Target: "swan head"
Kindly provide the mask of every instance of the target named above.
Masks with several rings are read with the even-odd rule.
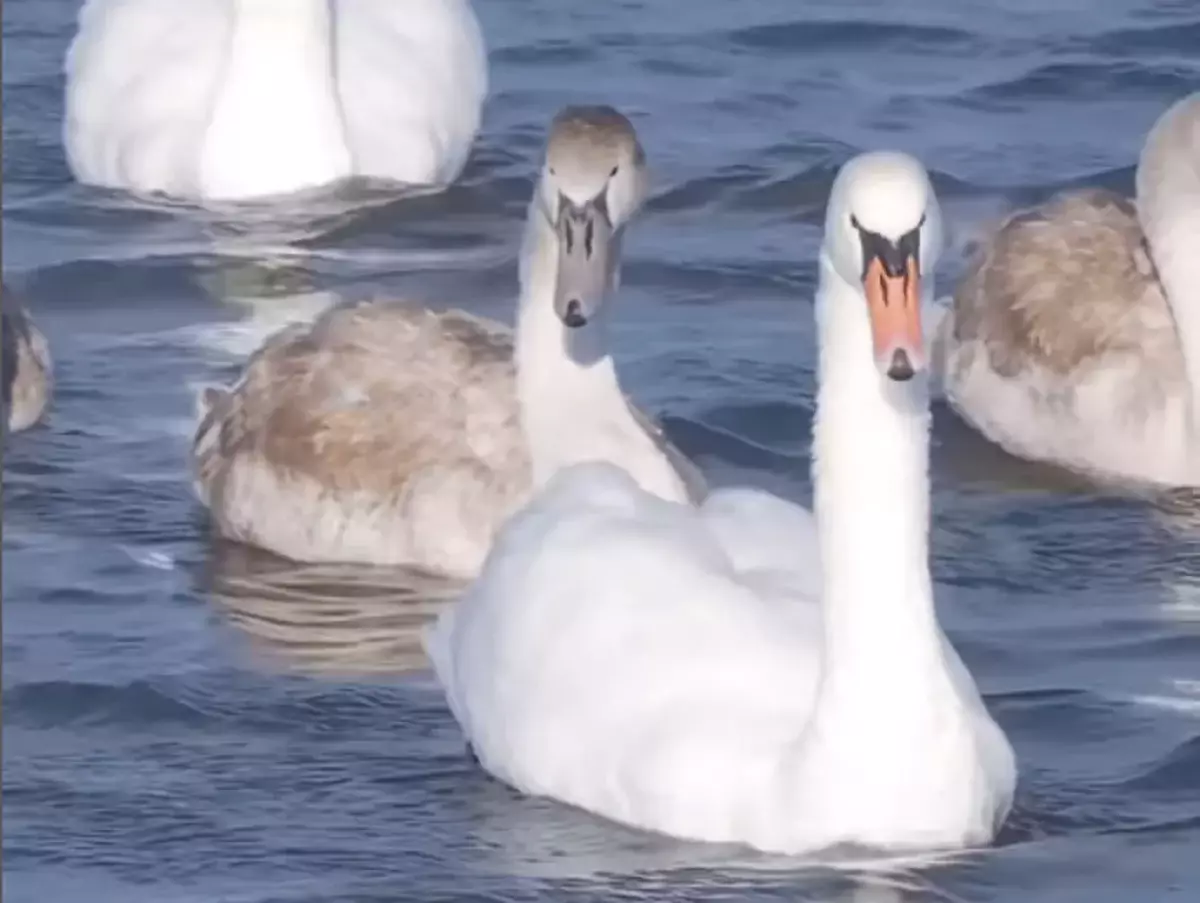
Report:
[[[647,188],[646,158],[632,123],[622,114],[609,106],[573,106],[563,109],[552,122],[537,193],[538,207],[554,231],[557,242],[557,275],[554,296],[554,311],[565,326],[573,329],[586,325],[599,311],[606,296],[615,288],[620,252],[619,242],[622,229],[641,207]]]
[[[840,278],[855,289],[867,307],[876,364],[889,379],[900,382],[909,380],[927,366],[921,324],[921,300],[926,277],[932,273],[942,249],[943,237],[940,207],[925,168],[915,158],[899,152],[871,152],[859,155],[843,165],[833,184],[827,215],[823,252]]]

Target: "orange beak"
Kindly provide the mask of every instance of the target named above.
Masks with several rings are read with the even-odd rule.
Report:
[[[906,260],[903,274],[894,276],[889,274],[879,258],[872,258],[869,263],[863,281],[871,325],[874,349],[877,362],[890,378],[901,382],[909,379],[926,366],[920,316],[920,277],[916,259],[910,255]]]

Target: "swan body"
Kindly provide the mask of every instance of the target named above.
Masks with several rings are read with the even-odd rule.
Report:
[[[53,390],[53,369],[48,344],[24,307],[6,285],[0,288],[3,306],[0,310],[0,336],[2,340],[0,351],[0,367],[2,371],[3,421],[6,432],[18,432],[29,428],[42,419],[48,406]]]
[[[293,325],[272,337],[252,356],[236,385],[201,392],[193,451],[196,489],[221,534],[299,561],[407,565],[454,577],[475,576],[498,526],[561,466],[580,460],[608,460],[628,470],[646,490],[677,502],[703,496],[704,478],[622,394],[608,346],[609,292],[616,286],[622,228],[640,207],[645,190],[643,153],[629,121],[612,108],[567,108],[552,125],[543,172],[529,211],[521,260],[521,291],[515,331],[458,311],[435,313],[413,305],[371,302],[335,307],[310,324]]]
[[[937,341],[944,392],[954,409],[985,436],[1020,457],[1046,461],[1101,478],[1174,485],[1200,485],[1200,235],[1200,92],[1173,104],[1150,131],[1138,164],[1136,205],[1112,192],[1090,189],[1061,194],[1040,207],[1011,214],[977,257],[958,289]]]
[[[357,176],[417,185],[443,186],[454,180],[464,166],[478,128],[487,89],[486,49],[469,0],[86,0],[66,61],[65,150],[73,174],[84,183],[201,201],[239,201],[292,193]]]
[[[1011,746],[987,712],[969,674],[937,625],[928,566],[928,388],[919,318],[942,237],[937,202],[922,166],[905,155],[876,152],[848,162],[835,180],[821,257],[817,312],[820,342],[814,513],[752,489],[716,490],[694,509],[654,497],[614,466],[588,463],[563,470],[500,532],[478,579],[427,633],[426,646],[449,706],[484,769],[525,793],[552,797],[623,823],[688,839],[744,843],[770,852],[809,853],[845,843],[888,849],[956,848],[989,842],[1010,809],[1017,775]]]

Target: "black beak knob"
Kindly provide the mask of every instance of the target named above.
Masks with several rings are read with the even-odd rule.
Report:
[[[906,351],[902,349],[896,349],[893,354],[892,359],[887,371],[887,376],[893,380],[901,382],[908,381],[915,375],[915,371],[910,359]]]
[[[576,328],[584,326],[587,322],[587,318],[582,314],[582,306],[578,299],[572,299],[567,303],[565,311],[562,317],[564,324],[570,328]]]

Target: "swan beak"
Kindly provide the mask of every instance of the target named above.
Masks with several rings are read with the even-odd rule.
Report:
[[[560,196],[559,215],[555,227],[558,239],[558,262],[554,304],[555,313],[566,326],[573,329],[586,325],[596,314],[605,297],[612,288],[614,240],[614,230],[608,216],[603,192],[595,199],[579,206],[564,196]]]
[[[890,379],[901,382],[909,380],[926,366],[920,316],[920,273],[915,255],[908,254],[904,259],[902,267],[888,267],[880,256],[872,258],[867,266],[863,282],[868,305],[875,355],[880,368]]]

